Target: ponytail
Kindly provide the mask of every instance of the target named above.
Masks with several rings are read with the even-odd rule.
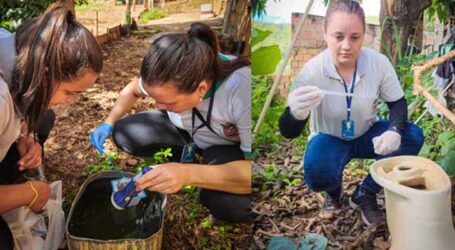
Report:
[[[250,65],[249,59],[241,58],[231,61],[223,61],[219,55],[219,46],[217,37],[213,30],[207,25],[203,23],[193,23],[187,33],[169,34],[161,37],[154,41],[144,58],[141,68],[141,77],[144,83],[150,86],[157,85],[163,85],[167,83],[173,83],[181,93],[193,93],[202,81],[214,82],[219,80],[223,80],[229,75],[239,68]]]
[[[51,4],[43,15],[25,22],[18,30],[16,34],[16,45],[17,55],[13,77],[13,82],[9,88],[18,113],[28,125],[28,132],[34,132],[44,113],[48,108],[50,100],[62,81],[69,81],[78,79],[87,69],[99,74],[102,68],[102,52],[100,47],[93,35],[86,28],[76,21],[74,13],[62,4]]]

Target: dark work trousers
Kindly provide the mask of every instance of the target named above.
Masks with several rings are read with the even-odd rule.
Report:
[[[179,162],[180,160],[183,146],[188,143],[190,137],[186,131],[176,128],[169,119],[166,113],[162,111],[154,110],[135,114],[122,118],[115,123],[112,136],[115,143],[122,150],[130,154],[142,157],[152,156],[154,153],[166,148],[172,148],[173,157],[172,161]],[[250,222],[252,219],[251,206],[251,195],[241,195],[219,191],[200,188],[200,201],[216,218],[235,223],[242,222]],[[210,147],[202,151],[203,160],[204,164],[214,165],[226,163],[237,160],[243,160],[244,156],[238,145],[223,145]]]
[[[17,148],[17,144],[18,143],[14,142],[9,149],[4,159],[0,163],[0,185],[13,184],[20,180],[23,175],[23,172],[18,170],[17,162],[21,159]],[[37,130],[37,135],[39,143],[43,146],[45,141],[46,141],[53,126],[55,121],[55,114],[52,110],[48,110],[42,120],[39,124]],[[0,215],[0,249],[14,249],[14,243],[12,235],[10,230],[7,224]]]

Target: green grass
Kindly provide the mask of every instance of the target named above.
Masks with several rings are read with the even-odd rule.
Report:
[[[163,18],[167,16],[167,13],[163,10],[156,8],[155,9],[149,10],[141,14],[139,18],[140,23],[147,23],[148,21],[158,19]]]
[[[88,3],[83,5],[75,6],[75,12],[79,14],[85,12],[89,10],[100,9],[98,10],[104,9],[102,10],[108,9],[112,6],[113,8],[113,4],[109,4],[109,5],[101,3],[102,2],[96,2],[93,0],[87,0]]]

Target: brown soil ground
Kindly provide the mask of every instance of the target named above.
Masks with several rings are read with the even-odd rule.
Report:
[[[286,141],[281,143],[276,150],[270,150],[269,144],[259,148],[262,153],[256,160],[255,174],[253,178],[254,202],[252,206],[253,212],[257,215],[253,228],[254,248],[265,249],[271,238],[277,236],[287,236],[297,244],[302,240],[307,233],[319,233],[328,239],[328,249],[369,249],[384,250],[390,248],[389,235],[386,223],[374,226],[365,226],[360,217],[360,213],[349,206],[348,200],[355,188],[367,175],[366,167],[362,161],[347,167],[344,172],[343,188],[344,192],[342,209],[331,219],[320,219],[318,215],[323,203],[323,198],[321,194],[309,190],[302,179],[301,155],[303,154],[293,142]],[[452,191],[452,219],[455,225],[455,193]],[[380,209],[385,210],[383,193],[381,192],[378,197]],[[273,178],[270,178],[270,170],[267,170],[267,166],[274,166]],[[452,190],[455,188],[455,178],[452,178]],[[294,181],[293,185],[288,184]]]

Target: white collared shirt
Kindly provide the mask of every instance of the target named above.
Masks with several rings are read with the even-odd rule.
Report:
[[[251,151],[251,67],[243,67],[238,69],[228,76],[216,91],[212,112],[210,125],[217,134],[216,135],[205,126],[198,130],[194,137],[194,142],[200,149],[205,149],[211,146],[240,144],[240,148],[245,154],[245,156],[250,157]],[[192,131],[192,113],[190,109],[189,111],[180,113],[168,112],[170,119],[175,126],[185,130],[191,135]],[[206,118],[211,97],[206,99],[196,107],[203,117]],[[196,116],[195,121],[195,127],[200,126],[201,122]]]
[[[353,98],[351,108],[351,118],[355,123],[355,131],[354,138],[361,136],[378,120],[377,113],[377,101],[379,98],[387,102],[397,101],[404,96],[404,94],[394,69],[387,57],[376,51],[366,48],[362,48],[357,61],[357,73]],[[342,81],[331,58],[330,51],[326,49],[314,58],[307,62],[294,81],[290,90],[291,92],[300,86],[309,85],[314,85],[324,90],[340,92],[345,94],[345,89]],[[346,97],[342,96],[329,95],[325,95],[320,105],[311,111],[310,122],[310,138],[319,133],[323,133],[332,135],[341,138],[341,121],[347,119],[347,108]]]

